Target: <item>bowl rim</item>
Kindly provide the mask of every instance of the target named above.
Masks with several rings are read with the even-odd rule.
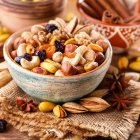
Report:
[[[91,76],[92,74],[96,72],[100,69],[109,61],[113,54],[113,50],[111,45],[108,39],[104,37],[102,38],[105,40],[109,43],[109,46],[106,52],[106,58],[104,62],[96,68],[94,70],[80,74],[76,75],[68,76],[61,76],[47,75],[43,75],[31,72],[32,71],[23,68],[12,59],[10,54],[8,50],[8,47],[11,42],[12,42],[14,37],[17,36],[18,38],[19,34],[20,34],[24,31],[29,31],[31,28],[31,26],[24,28],[16,32],[10,36],[4,44],[3,50],[4,54],[4,57],[7,62],[11,64],[10,65],[19,71],[24,73],[30,76],[49,79],[54,79],[54,78],[58,80],[64,80],[77,79],[81,79],[87,77],[87,78]],[[42,25],[44,24],[43,22]]]
[[[114,27],[119,28],[117,27],[121,28],[132,27],[136,26],[134,27],[140,27],[140,24],[121,24],[123,25],[119,24],[120,25],[116,24],[110,24],[102,22],[102,21],[92,17],[87,14],[81,9],[79,4],[79,0],[77,0],[77,2],[76,6],[79,13],[83,16],[91,21],[95,24],[100,24],[101,25]]]

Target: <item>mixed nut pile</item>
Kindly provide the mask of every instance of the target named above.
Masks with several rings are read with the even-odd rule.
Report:
[[[63,19],[57,18],[54,20],[50,20],[47,24],[43,25],[35,25],[31,27],[31,31],[26,31],[22,33],[20,37],[16,38],[13,44],[13,51],[11,52],[11,56],[15,61],[16,63],[20,65],[24,68],[29,70],[35,73],[46,75],[64,76],[68,76],[75,75],[90,71],[96,68],[103,63],[105,59],[105,55],[109,44],[100,34],[92,30],[92,26],[86,25],[88,26],[83,26],[78,23],[77,17],[75,17],[67,24]]]

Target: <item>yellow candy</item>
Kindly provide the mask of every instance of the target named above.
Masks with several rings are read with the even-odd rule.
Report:
[[[129,62],[128,58],[124,56],[125,57],[121,57],[118,61],[118,65],[119,69],[126,69],[128,66]]]
[[[135,71],[136,71],[140,72],[140,61],[137,61],[133,62],[129,64],[129,68]]]
[[[74,38],[70,38],[72,39],[68,39],[64,44],[64,45],[71,44],[77,44],[77,43]]]
[[[47,102],[41,102],[38,107],[41,112],[48,112],[52,111],[55,106],[55,104],[51,102],[45,101]]]
[[[49,72],[52,73],[54,73],[59,69],[56,67],[52,64],[48,62],[42,62],[40,65],[41,67],[45,69]]]
[[[0,42],[4,42],[5,41],[9,38],[10,34],[1,34],[0,37]]]
[[[140,57],[137,57],[136,61],[140,62]]]

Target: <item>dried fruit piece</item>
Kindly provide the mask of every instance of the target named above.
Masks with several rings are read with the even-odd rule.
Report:
[[[32,60],[32,56],[30,54],[26,53],[23,55],[23,58],[27,59],[25,60],[31,61]]]
[[[63,109],[64,108],[59,105],[57,105],[53,108],[53,112],[56,117],[61,118],[65,118],[67,115],[66,111]]]
[[[93,51],[98,52],[103,52],[104,51],[102,47],[96,44],[90,44],[87,46],[93,50]]]
[[[105,57],[103,53],[99,52],[97,52],[96,55],[95,61],[100,65],[105,61]]]
[[[41,112],[48,112],[53,111],[53,109],[55,106],[55,104],[51,102],[45,101],[46,102],[41,102],[38,107]]]
[[[71,38],[67,40],[64,44],[64,45],[73,44],[77,44],[77,43],[74,38]]]
[[[48,74],[47,73],[47,72],[44,68],[40,67],[36,67],[32,69],[32,72],[44,75]]]
[[[54,44],[56,48],[56,51],[60,51],[60,52],[64,53],[65,47],[63,43],[57,40],[56,40]]]
[[[45,27],[46,30],[51,33],[55,30],[59,28],[54,24],[46,24]]]
[[[109,89],[98,89],[100,90],[96,90],[92,92],[87,96],[89,97],[100,97],[101,98],[105,96],[109,93]]]
[[[65,56],[69,58],[74,58],[76,56],[76,52],[71,52],[73,53],[70,52],[66,52],[68,53],[64,53],[64,57]]]
[[[118,65],[119,69],[124,70],[122,69],[127,69],[129,62],[128,58],[124,56],[125,57],[121,57],[118,61]]]
[[[77,73],[77,69],[73,66],[67,61],[63,63],[61,67],[61,69],[64,74],[64,75],[68,76],[73,75]]]
[[[138,57],[137,56],[136,61],[140,62],[140,57]]]
[[[68,102],[63,104],[63,108],[67,111],[71,113],[83,113],[88,111],[86,108],[74,102]]]
[[[88,97],[80,100],[80,104],[86,108],[91,112],[100,112],[105,110],[109,107],[110,107],[109,103],[107,103],[104,99],[97,97]]]
[[[89,62],[86,64],[84,66],[85,71],[87,71],[87,72],[92,70],[96,68],[97,66],[98,68],[98,63],[93,61],[94,62]]]
[[[56,67],[52,64],[48,62],[42,62],[40,65],[41,67],[45,69],[49,72],[52,73],[54,73],[59,69]]]
[[[136,71],[140,72],[140,62],[139,61],[135,61],[129,64],[129,68],[135,71]]]
[[[38,56],[39,56],[40,60],[43,61],[46,59],[46,51],[44,50],[39,50],[41,51],[36,51],[35,55]]]

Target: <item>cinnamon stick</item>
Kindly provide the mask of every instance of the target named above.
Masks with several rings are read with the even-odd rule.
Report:
[[[119,16],[115,16],[112,20],[112,24],[124,24],[124,20]]]
[[[103,9],[105,8],[101,6],[97,1],[98,0],[85,0],[85,3],[88,5],[93,9],[95,9],[95,10],[100,16],[101,18],[102,16],[102,15],[105,9]]]
[[[111,8],[113,7],[108,3],[108,0],[98,0],[98,1],[100,4],[101,5],[107,10],[108,10],[114,14],[118,15],[117,14],[117,12],[113,9],[115,8]],[[113,0],[113,1],[114,1],[115,0]]]
[[[84,12],[92,17],[99,19],[100,19],[100,17],[98,13],[93,9],[86,4],[85,2],[82,2],[78,4],[79,7],[80,5],[80,7]]]
[[[136,16],[128,23],[132,24],[138,22],[140,22],[140,14]]]
[[[140,13],[140,0],[137,0],[137,1],[134,8],[134,15],[138,15],[136,14]]]
[[[130,15],[129,10],[124,6],[122,5],[124,4],[120,4],[122,3],[118,0],[108,0],[108,2],[112,7],[118,14],[120,16],[123,18],[128,18]]]

